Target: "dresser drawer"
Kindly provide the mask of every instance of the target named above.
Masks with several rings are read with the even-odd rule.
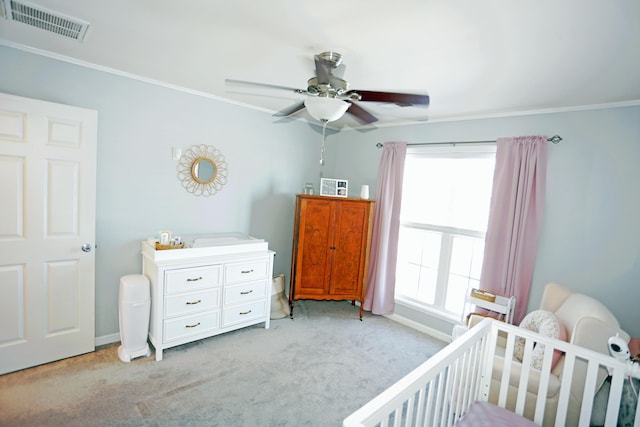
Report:
[[[232,283],[255,280],[265,278],[268,276],[268,263],[266,259],[259,259],[255,260],[251,260],[243,262],[229,264],[225,265],[225,283]]]
[[[255,302],[246,304],[224,309],[223,314],[222,326],[226,327],[230,325],[260,318],[264,319],[266,310],[266,300],[255,301]]]
[[[208,310],[218,309],[220,305],[220,286],[202,291],[196,292],[183,293],[167,297],[165,301],[165,317],[173,317]]]
[[[200,289],[208,287],[220,285],[221,281],[220,274],[222,268],[218,265],[203,267],[179,269],[166,271],[165,276],[166,293],[172,293]]]
[[[193,335],[199,334],[214,330],[219,328],[219,311],[213,311],[164,321],[164,342],[169,342],[173,340],[180,339]]]
[[[259,282],[244,283],[233,285],[225,286],[223,293],[223,303],[224,307],[240,304],[258,299],[263,299],[266,297],[267,283],[264,281],[257,281]]]

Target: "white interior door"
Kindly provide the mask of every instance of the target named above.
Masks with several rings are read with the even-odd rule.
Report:
[[[93,249],[95,238],[95,181],[97,134],[97,112],[88,110],[0,93],[0,374],[14,371],[95,350],[95,257]]]

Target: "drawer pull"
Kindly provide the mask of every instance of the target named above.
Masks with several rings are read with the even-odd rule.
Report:
[[[202,302],[202,300],[199,300],[195,301],[187,301],[186,304],[189,305],[193,305],[198,304]]]
[[[242,315],[245,315],[251,313],[252,311],[253,310],[249,310],[245,312],[241,312],[238,314]]]
[[[253,292],[253,290],[248,290],[250,291],[244,291],[240,292],[241,295],[245,295],[249,294]]]
[[[241,273],[244,274],[252,273],[255,270],[253,269],[249,270],[242,270]]]
[[[197,323],[192,325],[185,325],[185,328],[194,328],[200,325],[202,323],[200,322]]]
[[[202,277],[199,277],[195,278],[187,278],[186,280],[187,282],[191,282],[198,281],[203,279]]]

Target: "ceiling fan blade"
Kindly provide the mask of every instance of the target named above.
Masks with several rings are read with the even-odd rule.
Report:
[[[349,92],[354,92],[361,96],[360,101],[394,103],[401,106],[422,105],[429,105],[429,96],[427,95],[386,92],[372,91],[365,91],[353,90]]]
[[[225,79],[225,83],[230,84],[248,85],[255,86],[265,87],[267,88],[285,90],[300,94],[307,94],[306,90],[273,84],[264,83],[248,81],[231,79]]]
[[[331,75],[330,66],[318,55],[314,55],[315,66],[316,70],[316,75],[318,84],[328,84],[330,80],[330,73]]]
[[[355,117],[359,121],[364,124],[369,124],[378,121],[378,119],[359,105],[357,103],[347,100],[351,105],[347,111],[349,113]]]
[[[274,114],[274,116],[289,116],[305,108],[304,101],[300,101],[296,103],[279,111]]]

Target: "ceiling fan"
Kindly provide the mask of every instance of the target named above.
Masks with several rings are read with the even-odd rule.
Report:
[[[413,94],[350,89],[347,81],[342,78],[345,66],[342,62],[342,54],[329,51],[314,55],[315,67],[315,76],[307,80],[307,89],[302,89],[270,84],[230,79],[224,80],[228,84],[238,84],[259,86],[290,91],[308,96],[304,99],[274,114],[276,116],[290,116],[305,108],[311,116],[324,123],[339,119],[346,111],[363,124],[368,124],[378,121],[376,117],[364,108],[360,103],[365,102],[392,103],[402,107],[416,105],[429,106],[429,96],[425,94]]]

